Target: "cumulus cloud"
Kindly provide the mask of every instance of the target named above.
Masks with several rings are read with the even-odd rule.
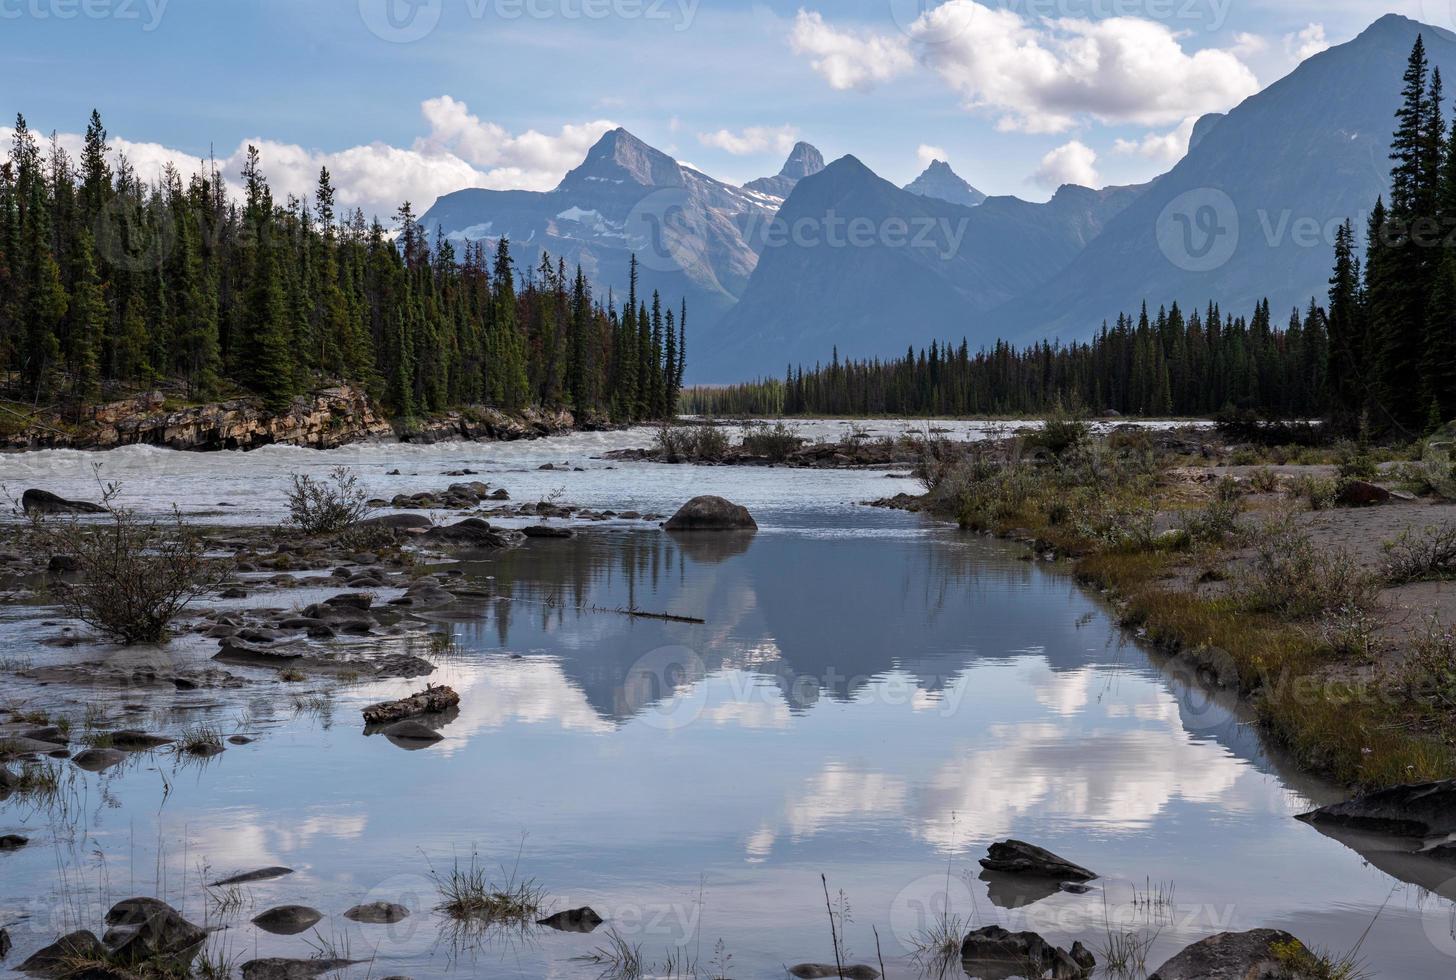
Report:
[[[1196,117],[1189,117],[1173,130],[1166,133],[1151,133],[1138,140],[1117,139],[1114,144],[1114,152],[1126,155],[1136,155],[1165,164],[1174,164],[1186,155],[1194,127],[1197,121]]]
[[[927,40],[921,47],[921,59],[961,96],[968,107],[997,114],[1002,129],[1044,133],[1065,132],[1086,115],[1105,123],[1163,126],[1208,112],[1225,110],[1258,90],[1256,75],[1231,51],[1207,49],[1189,53],[1181,46],[1180,37],[1163,24],[1128,16],[1094,20],[1071,18],[1032,22],[1008,9],[992,9],[970,0],[950,0],[920,16],[911,29],[911,38]]]
[[[466,103],[444,96],[422,102],[421,110],[429,131],[407,148],[377,142],[336,151],[323,151],[260,137],[242,140],[232,152],[215,160],[224,179],[236,194],[249,143],[259,148],[263,170],[277,199],[312,196],[321,166],[330,169],[339,207],[346,209],[360,208],[369,216],[389,220],[402,202],[411,201],[417,214],[427,209],[439,196],[465,188],[548,190],[557,184],[566,171],[580,163],[590,146],[615,124],[606,120],[564,126],[555,136],[531,130],[515,135],[470,113]],[[124,155],[142,181],[155,181],[169,163],[185,177],[207,167],[196,155],[159,144],[111,138],[114,158]],[[57,141],[74,157],[80,152],[81,134],[60,134]],[[6,153],[14,130],[0,127],[0,145]]]
[[[733,155],[747,155],[772,151],[781,154],[790,153],[797,139],[798,131],[794,126],[785,125],[778,127],[749,127],[736,133],[725,128],[711,133],[699,133],[697,139],[705,146],[715,147]]]
[[[802,10],[798,13],[789,39],[794,52],[809,56],[811,66],[836,90],[868,89],[910,70],[915,63],[904,37],[851,32],[834,28],[827,24],[819,13]]]
[[[921,144],[917,149],[917,158],[922,168],[927,167],[932,163],[938,160],[948,162],[949,155],[943,147],[926,144]]]
[[[1095,167],[1097,155],[1094,150],[1077,140],[1073,140],[1051,151],[1043,157],[1038,168],[1031,177],[1034,183],[1047,188],[1056,188],[1066,184],[1076,184],[1091,187],[1098,186],[1100,179]]]
[[[1294,61],[1301,62],[1331,47],[1323,23],[1310,23],[1300,31],[1289,34],[1284,37],[1285,50]]]
[[[790,43],[836,89],[865,89],[910,70],[917,59],[960,95],[968,109],[993,113],[1002,129],[1038,133],[1063,133],[1088,117],[1112,125],[1166,126],[1209,112],[1226,110],[1259,90],[1255,74],[1241,59],[1264,43],[1253,35],[1240,35],[1232,49],[1184,50],[1182,36],[1161,23],[1134,17],[1044,19],[1025,17],[1011,8],[995,8],[970,0],[949,0],[922,14],[908,29],[908,36],[845,31],[827,23],[819,13],[800,9],[791,32]]]

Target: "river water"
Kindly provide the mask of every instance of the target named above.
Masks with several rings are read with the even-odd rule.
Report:
[[[152,894],[223,930],[212,941],[227,957],[308,956],[325,947],[368,961],[348,976],[597,977],[605,968],[590,957],[614,935],[641,950],[647,975],[675,976],[670,961],[696,958],[699,976],[783,977],[785,964],[834,961],[825,896],[840,910],[847,957],[911,978],[916,934],[943,916],[1040,932],[1053,943],[1105,946],[1109,929],[1144,937],[1149,970],[1184,945],[1221,930],[1274,926],[1337,954],[1354,948],[1379,977],[1446,977],[1456,968],[1451,876],[1377,845],[1361,853],[1292,818],[1339,793],[1288,771],[1238,716],[1158,667],[1063,570],[1025,561],[1017,547],[857,502],[914,489],[913,481],[883,472],[672,466],[601,461],[603,450],[647,444],[651,433],[639,430],[508,445],[358,446],[323,454],[285,448],[198,456],[137,448],[105,454],[50,452],[0,458],[0,483],[84,496],[100,479],[121,481],[128,504],[226,524],[280,521],[287,473],[350,465],[379,496],[445,486],[444,471],[471,469],[518,501],[552,497],[589,507],[667,513],[692,495],[715,492],[750,507],[762,528],[756,535],[673,537],[640,522],[612,521],[461,567],[492,592],[440,618],[455,640],[431,680],[458,690],[463,703],[443,742],[415,752],[363,732],[358,708],[421,686],[410,681],[178,692],[127,691],[120,699],[150,707],[158,727],[202,720],[259,737],[202,765],[157,753],[97,776],[68,766],[60,798],[48,806],[0,802],[0,832],[31,836],[31,845],[0,857],[0,921],[16,941],[9,967],[65,929],[95,928],[111,901]],[[555,910],[589,904],[609,921],[591,935],[532,930],[459,931],[437,912],[436,878],[473,861],[496,881],[533,879]],[[976,863],[989,843],[1009,836],[1036,842],[1101,873],[1088,894],[1050,893],[983,875]],[[11,606],[0,612],[0,657],[67,657],[33,645],[57,613]],[[313,906],[326,915],[316,929],[290,938],[259,931],[249,919],[285,903]],[[416,914],[394,926],[352,924],[340,914],[359,902],[405,903]],[[204,880],[275,864],[295,873],[209,897]],[[63,695],[3,675],[0,701],[45,707],[65,703]],[[702,619],[702,625],[625,616],[626,607]]]

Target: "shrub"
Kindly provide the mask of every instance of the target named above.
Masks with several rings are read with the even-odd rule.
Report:
[[[328,534],[349,530],[364,517],[368,510],[365,491],[359,487],[357,475],[346,467],[339,467],[332,470],[327,481],[315,480],[308,475],[296,474],[291,475],[292,488],[287,493],[291,524],[307,534]]]
[[[1383,570],[1385,578],[1396,585],[1417,581],[1449,578],[1456,574],[1456,524],[1447,523],[1439,526],[1429,526],[1420,532],[1405,530],[1396,539],[1383,543],[1385,555]]]
[[[114,483],[103,488],[104,515],[99,523],[72,518],[53,522],[37,516],[31,525],[42,547],[50,554],[73,557],[78,573],[76,581],[52,584],[53,591],[68,614],[123,645],[164,642],[168,637],[170,624],[190,602],[220,586],[230,575],[231,564],[207,559],[205,542],[175,508],[169,521],[151,521],[138,518],[133,511],[115,505],[121,486]]]
[[[1218,485],[1212,498],[1202,509],[1184,513],[1180,519],[1180,525],[1191,541],[1221,542],[1238,529],[1239,519],[1245,511],[1244,502],[1236,483],[1226,476]]]
[[[754,455],[767,457],[775,462],[783,462],[803,445],[804,440],[796,430],[782,421],[778,421],[772,426],[755,426],[746,431],[742,439],[742,446],[745,451]]]
[[[1419,699],[1440,710],[1443,716],[1449,717],[1449,712],[1456,709],[1456,636],[1450,628],[1442,626],[1433,616],[1428,622],[1426,632],[1417,638],[1404,668],[1406,682]]]
[[[1275,493],[1279,487],[1279,476],[1273,469],[1266,467],[1260,467],[1252,472],[1249,477],[1250,486],[1256,493]]]
[[[657,442],[659,452],[667,462],[701,461],[712,462],[721,460],[729,450],[729,439],[720,427],[705,423],[697,426],[677,427],[665,424],[658,429]]]
[[[1042,428],[1038,431],[1029,434],[1024,438],[1028,447],[1044,449],[1058,457],[1085,444],[1090,436],[1091,430],[1081,406],[1074,403],[1067,407],[1058,396],[1049,412]]]
[[[1369,609],[1375,603],[1376,583],[1359,569],[1348,553],[1338,549],[1321,554],[1311,540],[1287,515],[1265,523],[1255,538],[1258,542],[1255,556],[1243,588],[1243,598],[1250,607],[1258,611],[1274,612],[1294,619],[1306,619],[1349,608]]]
[[[1287,495],[1293,498],[1302,499],[1311,510],[1326,510],[1335,506],[1340,488],[1334,480],[1301,475],[1292,480],[1286,489]]]

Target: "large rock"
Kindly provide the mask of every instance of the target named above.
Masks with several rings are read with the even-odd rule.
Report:
[[[1028,971],[1025,975],[1039,978],[1048,974],[1060,980],[1089,976],[1095,965],[1095,959],[1078,943],[1071,952],[1052,945],[1035,932],[1011,932],[999,926],[992,925],[971,932],[963,940],[961,954],[965,972],[975,977],[977,967],[985,967],[995,975],[1006,975],[1005,970]]]
[[[112,748],[92,748],[80,752],[72,758],[73,763],[84,770],[92,772],[99,772],[125,762],[128,757],[125,752]]]
[[[1353,480],[1342,484],[1337,495],[1338,504],[1353,507],[1370,506],[1388,503],[1392,498],[1392,491],[1367,481]]]
[[[207,938],[207,931],[187,921],[174,908],[158,902],[140,916],[140,921],[125,928],[114,943],[112,956],[120,962],[129,964],[166,962],[184,974],[201,949]],[[143,912],[141,905],[134,905],[134,912]]]
[[[1298,819],[1317,824],[1324,823],[1346,826],[1362,830],[1414,837],[1432,837],[1456,833],[1456,779],[1398,786],[1357,797],[1345,802],[1326,806],[1301,815]]]
[[[1226,932],[1209,937],[1186,948],[1164,963],[1148,980],[1301,980],[1279,957],[1276,947],[1296,952],[1303,947],[1298,940],[1287,932],[1271,929],[1258,929],[1245,932]]]
[[[253,918],[252,922],[264,931],[277,935],[292,936],[308,930],[322,920],[323,914],[312,908],[299,905],[287,905],[270,909]]]
[[[359,522],[358,527],[365,528],[380,527],[395,530],[411,530],[427,528],[433,526],[433,521],[427,516],[420,514],[393,514],[367,519]]]
[[[1043,848],[1018,840],[1012,839],[1004,842],[993,843],[988,850],[988,856],[980,860],[980,865],[990,871],[1054,879],[1061,881],[1083,882],[1098,878],[1097,873],[1069,861]]]
[[[704,495],[692,499],[682,506],[664,525],[668,531],[747,530],[757,530],[757,524],[747,509],[718,496]]]
[[[18,968],[19,972],[38,977],[67,977],[73,973],[75,960],[100,961],[106,959],[107,951],[98,938],[91,931],[81,930],[63,936],[56,942],[40,950],[21,963]]]
[[[68,500],[48,491],[37,489],[28,489],[23,493],[21,502],[24,512],[28,514],[88,514],[105,513],[105,508],[97,504],[83,501]]]

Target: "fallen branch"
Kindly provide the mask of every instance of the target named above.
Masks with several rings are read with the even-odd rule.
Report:
[[[397,721],[417,715],[442,712],[459,706],[460,696],[448,686],[428,686],[425,690],[404,699],[372,705],[361,710],[366,724],[373,725]]]

